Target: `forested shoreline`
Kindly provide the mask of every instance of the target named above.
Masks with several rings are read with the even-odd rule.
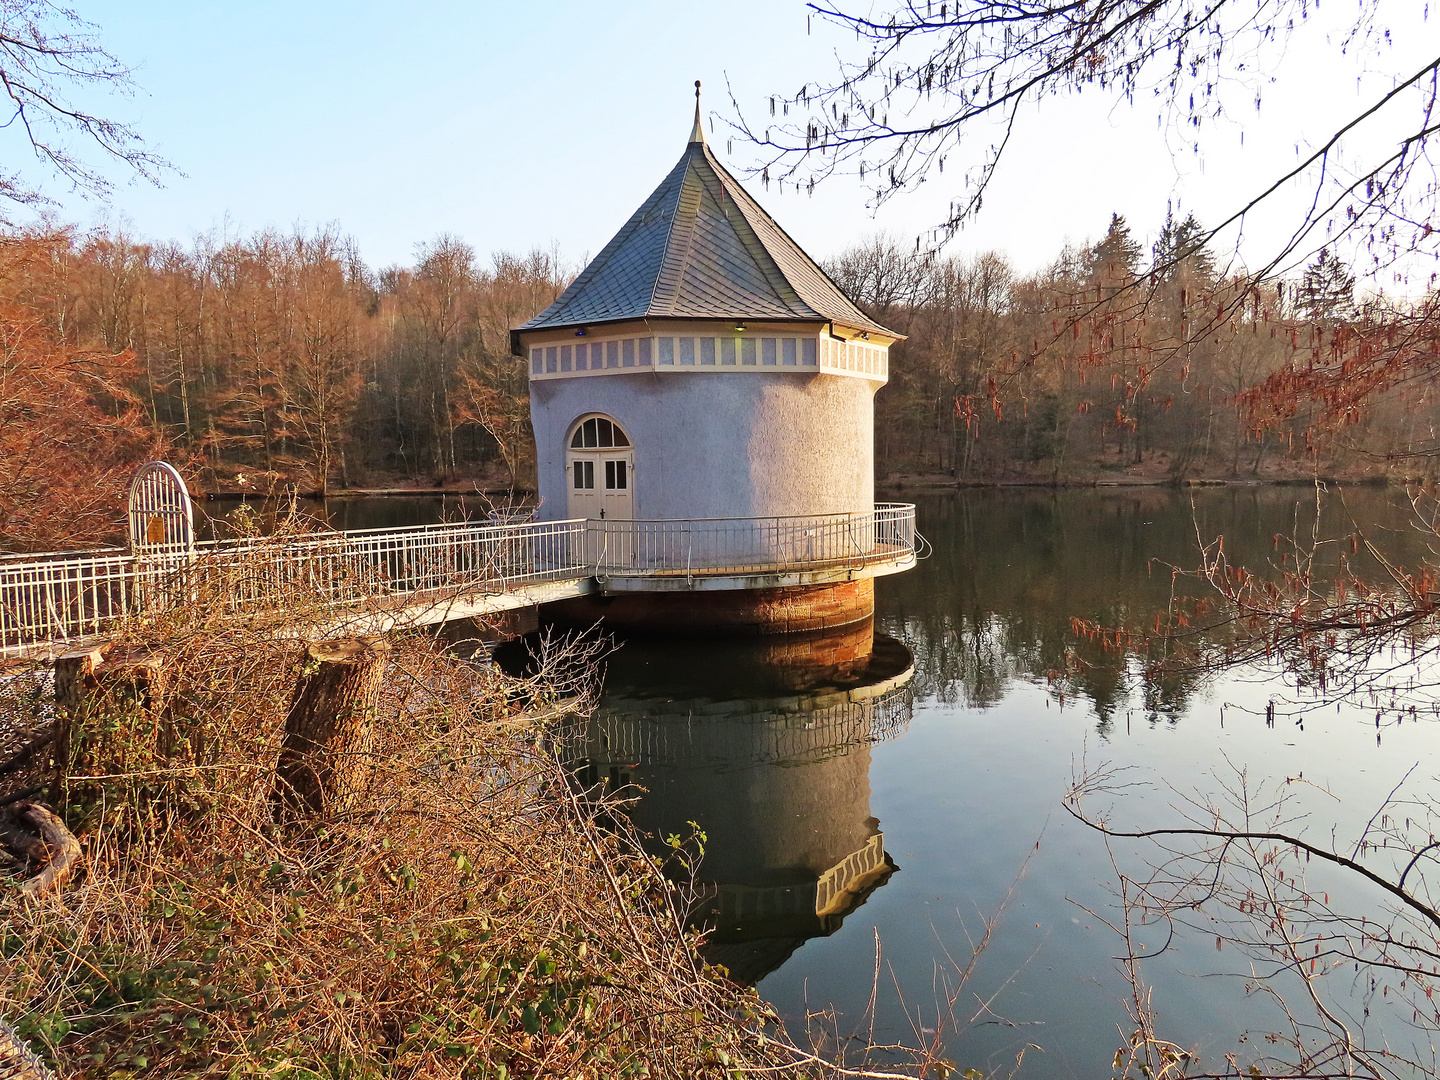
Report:
[[[1105,480],[1278,479],[1337,474],[1349,477],[1425,476],[1436,410],[1427,388],[1410,389],[1376,341],[1395,347],[1427,304],[1396,306],[1381,298],[1357,302],[1354,274],[1325,249],[1296,280],[1257,285],[1246,277],[1225,275],[1201,242],[1207,231],[1192,217],[1170,217],[1147,253],[1118,213],[1098,243],[1066,246],[1043,273],[1022,277],[999,252],[931,261],[908,255],[893,241],[878,237],[843,254],[829,270],[880,321],[909,336],[892,349],[890,384],[877,397],[876,464],[881,476],[927,475],[965,483],[1086,483]],[[1340,416],[1315,388],[1323,376],[1353,371],[1355,395]]]
[[[0,301],[12,357],[3,375],[6,431],[17,432],[48,409],[51,424],[25,448],[12,445],[0,484],[0,530],[13,534],[22,490],[78,468],[93,496],[93,511],[140,454],[166,452],[207,491],[259,492],[375,487],[515,489],[534,484],[525,364],[510,354],[509,330],[550,305],[577,271],[552,252],[482,256],[451,234],[417,246],[413,265],[373,269],[346,235],[333,227],[148,244],[115,230],[10,233],[0,239]],[[912,255],[883,235],[866,240],[827,264],[828,271],[879,321],[908,336],[892,349],[891,380],[876,398],[877,475],[882,481],[1080,483],[1097,481],[1424,475],[1436,412],[1427,390],[1408,393],[1393,371],[1358,386],[1354,408],[1307,401],[1303,375],[1363,361],[1371,337],[1393,339],[1417,308],[1355,300],[1353,273],[1325,250],[1298,280],[1261,285],[1220,271],[1196,219],[1171,216],[1147,252],[1118,213],[1098,243],[1066,246],[1046,271],[1024,277],[998,252],[938,259]],[[29,358],[25,378],[14,356],[22,338]]]

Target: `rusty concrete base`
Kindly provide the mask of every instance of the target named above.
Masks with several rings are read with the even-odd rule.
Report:
[[[872,618],[874,610],[874,578],[865,578],[832,584],[765,589],[717,591],[593,594],[546,604],[541,609],[542,621],[561,626],[587,627],[601,621],[613,629],[637,633],[707,633],[755,635],[802,633],[852,625]]]

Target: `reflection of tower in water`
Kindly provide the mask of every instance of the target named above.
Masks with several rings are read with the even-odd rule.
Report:
[[[844,918],[895,871],[869,807],[870,744],[906,727],[911,701],[903,688],[912,668],[908,649],[865,624],[838,633],[751,643],[628,643],[611,659],[602,707],[568,734],[567,749],[583,784],[617,790],[632,786],[643,790],[630,812],[635,825],[661,842],[670,834],[687,835],[693,821],[706,833],[697,920],[712,928],[707,959],[725,965],[737,981],[754,982],[779,966],[806,938],[834,933]]]

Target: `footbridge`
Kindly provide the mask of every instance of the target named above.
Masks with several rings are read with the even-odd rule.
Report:
[[[465,521],[404,528],[299,533],[194,542],[188,499],[166,501],[153,490],[132,494],[129,548],[0,557],[0,657],[54,655],[102,638],[128,620],[161,621],[184,605],[228,617],[357,633],[430,625],[595,593],[763,589],[831,583],[901,572],[916,563],[915,511],[912,504],[880,503],[867,512],[782,517],[660,520]]]

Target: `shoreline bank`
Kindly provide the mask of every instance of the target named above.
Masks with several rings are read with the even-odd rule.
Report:
[[[964,480],[936,477],[893,478],[877,482],[876,489],[882,491],[927,491],[932,492],[995,489],[1041,489],[1062,490],[1073,489],[1239,487],[1310,487],[1316,484],[1377,487],[1396,486],[1423,482],[1422,478],[1385,476],[1352,478],[1331,476],[1314,477],[1232,478],[1121,478],[1057,480]]]
[[[953,479],[946,477],[915,476],[878,480],[875,488],[880,491],[932,491],[1006,489],[1157,488],[1311,486],[1315,484],[1376,487],[1405,485],[1425,482],[1421,477],[1375,476],[1352,478],[1339,476],[1243,478],[1156,478],[1130,477],[1054,480],[996,479]],[[323,493],[317,490],[295,492],[293,497],[317,501],[374,498],[472,497],[525,501],[534,497],[535,491],[529,488],[481,490],[470,487],[427,487],[345,488]],[[252,498],[269,499],[289,497],[291,493],[218,490],[198,493],[196,497],[208,501],[238,501]]]

